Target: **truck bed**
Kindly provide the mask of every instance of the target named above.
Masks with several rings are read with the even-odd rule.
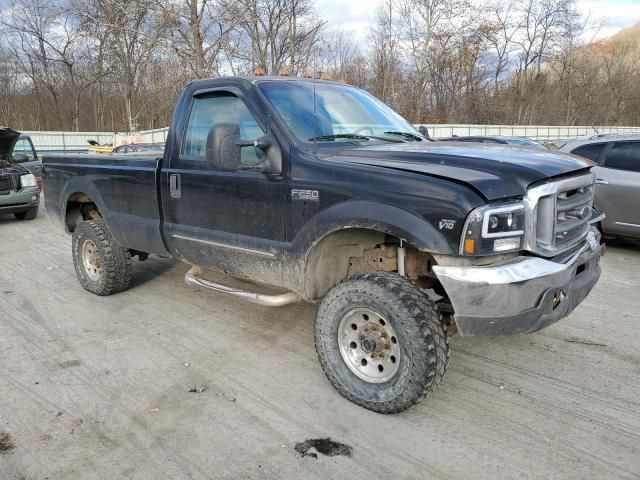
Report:
[[[44,170],[46,174],[45,203],[47,211],[54,221],[60,222],[68,229],[65,221],[67,213],[64,206],[73,195],[83,192],[90,196],[100,210],[113,236],[119,244],[135,250],[163,255],[168,255],[161,235],[161,217],[159,205],[158,179],[162,158],[156,155],[137,155],[133,156],[89,154],[46,154],[43,160]]]

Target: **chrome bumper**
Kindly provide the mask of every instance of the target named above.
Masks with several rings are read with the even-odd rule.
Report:
[[[448,295],[454,310],[454,316],[459,333],[463,336],[487,336],[534,332],[553,324],[570,313],[586,297],[598,280],[601,272],[599,261],[603,249],[594,230],[590,231],[582,247],[574,254],[560,263],[536,257],[520,257],[509,263],[497,266],[460,267],[435,265],[433,269]]]

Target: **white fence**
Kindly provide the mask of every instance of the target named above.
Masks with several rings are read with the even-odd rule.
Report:
[[[483,135],[497,135],[526,137],[541,141],[547,141],[602,133],[640,133],[640,127],[592,126],[521,126],[499,125],[459,125],[425,124],[432,138],[442,138],[454,136]],[[75,151],[86,150],[89,145],[87,140],[94,140],[101,144],[112,144],[115,140],[114,134],[106,132],[50,132],[30,131],[25,133],[31,136],[37,150],[42,152],[51,151]],[[169,128],[156,129],[138,132],[135,136],[142,139],[143,143],[163,143],[166,139]]]
[[[94,140],[101,144],[109,144],[113,142],[113,134],[106,132],[67,132],[45,131],[25,131],[21,133],[29,135],[32,139],[37,151],[41,152],[50,151],[63,151],[86,150],[89,145],[88,140]]]
[[[30,136],[37,151],[41,152],[52,151],[81,151],[86,150],[89,146],[89,140],[93,140],[100,144],[113,144],[116,138],[116,134],[105,132],[67,132],[45,131],[24,131],[23,133]],[[138,132],[135,136],[142,138],[144,143],[164,143],[169,129],[167,128]]]

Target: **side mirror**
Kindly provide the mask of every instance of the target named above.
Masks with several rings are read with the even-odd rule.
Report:
[[[266,174],[279,175],[282,173],[282,157],[281,150],[276,140],[271,134],[268,133],[257,140],[254,145],[265,152],[264,158],[260,166],[262,173]]]
[[[427,127],[423,125],[422,125],[420,126],[419,126],[418,130],[425,138],[430,139],[430,137],[429,132]]]
[[[12,161],[15,163],[23,163],[28,161],[29,159],[27,155],[25,154],[20,153],[16,154],[13,154],[12,157]]]
[[[212,127],[207,137],[207,149],[206,154],[209,165],[214,169],[226,171],[236,171],[242,169],[241,158],[241,148],[252,146],[265,152],[264,159],[260,165],[260,170],[266,174],[280,174],[282,170],[282,158],[279,146],[273,136],[268,134],[254,141],[242,140],[240,136],[240,129],[238,124],[228,123],[219,123]]]
[[[228,123],[220,123],[214,125],[210,130],[207,137],[207,143],[206,154],[209,165],[215,169],[227,171],[235,171],[239,169],[241,162],[241,154],[240,129],[238,124]]]

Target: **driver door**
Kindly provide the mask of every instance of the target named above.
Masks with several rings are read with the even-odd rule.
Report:
[[[20,137],[17,141],[13,149],[12,154],[15,163],[18,163],[22,166],[28,169],[31,173],[40,178],[42,175],[42,164],[38,159],[34,147],[29,137]]]
[[[179,156],[171,159],[170,168],[163,170],[162,192],[165,218],[164,229],[166,239],[176,256],[186,261],[226,272],[234,276],[251,277],[250,269],[261,263],[268,264],[285,245],[286,183],[284,177],[262,174],[259,167],[264,152],[252,146],[241,148],[241,164],[236,171],[219,170],[212,167],[206,157],[207,137],[213,125],[219,123],[239,124],[241,139],[254,141],[266,134],[265,124],[250,108],[238,92],[217,90],[193,97],[185,130],[182,135]]]
[[[604,164],[592,168],[596,176],[595,206],[606,213],[606,217],[603,221],[603,228],[605,232],[610,234],[640,238],[640,215],[638,208],[640,204],[640,141],[619,141],[613,143],[605,153]]]

